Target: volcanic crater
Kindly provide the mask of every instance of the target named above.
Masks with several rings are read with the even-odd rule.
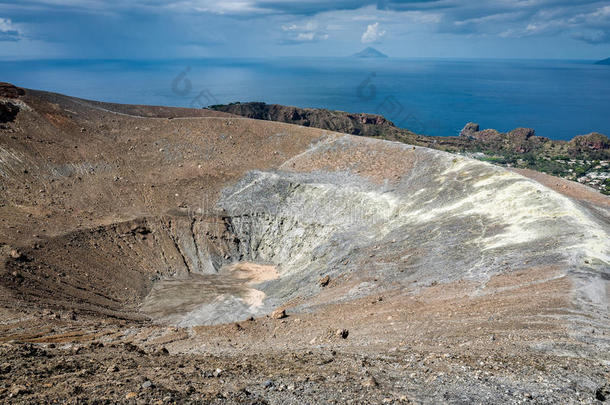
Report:
[[[36,344],[59,358],[75,358],[72,349],[95,341],[106,347],[85,355],[101,364],[125,355],[116,344],[136,345],[144,356],[162,347],[176,363],[198,362],[198,356],[213,356],[220,369],[230,369],[227,381],[211,382],[187,375],[181,380],[161,373],[155,389],[134,394],[144,401],[168,396],[175,401],[228,399],[238,401],[307,402],[339,395],[332,387],[341,385],[353,400],[408,400],[419,402],[476,400],[492,393],[508,401],[534,394],[546,399],[579,398],[592,401],[609,376],[610,199],[563,180],[536,175],[536,179],[464,157],[425,148],[273,122],[257,121],[214,111],[101,103],[2,85],[2,127],[0,131],[0,249],[4,257],[0,268],[0,338],[6,358],[20,364],[17,352],[24,344]],[[302,390],[270,390],[259,381],[278,353],[297,356],[304,351],[318,360],[296,367],[288,358],[277,379],[302,386]],[[28,387],[16,396],[24,401],[61,397],[78,376],[62,372],[49,387]],[[110,388],[109,377],[95,369],[91,383],[83,382],[77,396],[126,400],[128,392]],[[565,369],[547,373],[548,384],[540,385],[524,364],[537,357],[548,369],[561,368],[565,359],[587,372],[567,382]],[[504,358],[509,370],[463,389],[490,353]],[[137,357],[131,372],[153,376],[154,362]],[[245,360],[261,370],[239,369],[233,359],[257,352],[266,360]],[[448,355],[433,366],[411,359],[440,352]],[[319,362],[331,348],[343,373]],[[361,385],[368,373],[386,376],[383,381]],[[408,368],[409,382],[388,369]],[[444,376],[429,380],[430,368]],[[185,388],[186,380],[196,381],[193,390]],[[323,380],[308,379],[316,373],[327,376]],[[253,396],[241,398],[245,386]],[[284,310],[281,320],[269,315]],[[27,382],[27,373],[14,377]],[[1,395],[14,392],[6,385]]]

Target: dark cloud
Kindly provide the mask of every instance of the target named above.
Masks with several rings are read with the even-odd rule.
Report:
[[[441,17],[436,27],[437,31],[445,33],[495,35],[503,37],[524,37],[538,35],[550,35],[565,34],[575,39],[595,44],[610,43],[610,6],[607,1],[591,0],[516,0],[512,1],[498,0],[389,0],[367,1],[340,0],[333,2],[311,0],[297,1],[273,1],[264,0],[255,2],[261,7],[276,12],[283,13],[311,15],[327,11],[352,10],[368,6],[375,6],[378,10],[402,12],[407,11],[431,12],[438,13]]]
[[[369,6],[373,6],[380,10],[404,11],[417,10],[426,10],[456,7],[453,2],[446,0],[409,0],[405,1],[395,0],[337,0],[333,1],[321,0],[288,1],[270,0],[259,0],[253,2],[256,6],[268,11],[278,13],[296,15],[314,15],[322,12],[346,10],[354,10]]]
[[[222,52],[250,52],[251,43],[269,50],[272,45],[329,43],[328,47],[360,42],[367,27],[378,22],[387,35],[383,35],[384,44],[398,48],[401,42],[419,33],[424,48],[427,41],[470,41],[464,37],[494,38],[499,45],[506,38],[525,38],[535,36],[554,39],[560,49],[562,40],[576,40],[591,44],[610,44],[610,5],[607,0],[337,0],[134,0],[0,0],[0,41],[17,41],[24,38],[34,41],[58,44],[70,54],[103,56],[146,55],[152,52],[180,53],[179,49],[215,47]]]
[[[453,7],[449,7],[441,11],[442,19],[436,29],[443,33],[493,36],[517,38],[536,36],[559,36],[563,35],[593,44],[610,43],[610,6],[607,2],[578,0],[567,1],[563,0],[524,0],[511,2],[497,1],[480,2],[456,1]]]

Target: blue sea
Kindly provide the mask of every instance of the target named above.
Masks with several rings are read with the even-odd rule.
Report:
[[[371,60],[349,58],[271,58],[267,59],[211,59],[156,61],[83,60],[0,62],[0,81],[7,81],[23,87],[46,90],[89,99],[122,103],[201,107],[213,104],[241,101],[258,101],[298,106],[383,114],[397,125],[423,134],[443,136],[457,135],[466,122],[477,122],[483,127],[507,131],[520,126],[534,128],[539,135],[555,139],[569,139],[576,135],[596,131],[610,135],[610,66],[597,66],[588,61],[466,60],[383,59]]]

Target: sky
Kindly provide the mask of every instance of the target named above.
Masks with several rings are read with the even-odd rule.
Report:
[[[50,59],[159,59],[217,57],[346,56],[371,46],[393,57],[572,59],[596,60],[610,57],[610,2],[585,0],[358,0],[104,0],[0,0],[0,60]]]

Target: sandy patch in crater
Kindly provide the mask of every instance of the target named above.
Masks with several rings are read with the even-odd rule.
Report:
[[[231,277],[242,280],[246,280],[246,284],[250,285],[272,280],[278,279],[279,277],[276,266],[270,265],[262,265],[249,262],[239,262],[224,267],[220,270],[220,274],[230,275]]]

